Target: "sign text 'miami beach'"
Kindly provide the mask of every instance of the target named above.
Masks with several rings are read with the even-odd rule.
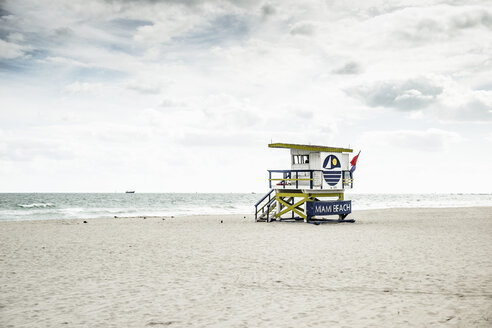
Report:
[[[351,213],[351,201],[318,201],[314,202],[309,200],[306,204],[306,208],[307,214],[311,216],[322,215],[334,215],[347,214]]]

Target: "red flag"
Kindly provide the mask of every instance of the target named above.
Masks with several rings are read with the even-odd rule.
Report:
[[[360,150],[358,154],[359,155],[357,155],[351,160],[350,164],[353,166],[355,166],[357,162],[358,158],[360,154]]]

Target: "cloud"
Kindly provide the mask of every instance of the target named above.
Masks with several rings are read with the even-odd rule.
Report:
[[[215,6],[228,4],[234,6],[245,8],[250,8],[257,5],[262,0],[210,0],[206,1],[200,0],[105,0],[105,2],[112,4],[138,4],[140,7],[142,4],[147,5],[162,4],[168,6],[198,7],[203,7],[207,5],[215,5]]]
[[[358,74],[362,72],[362,68],[361,68],[360,64],[354,61],[348,61],[342,66],[332,71],[335,74]]]
[[[44,61],[56,64],[79,67],[91,67],[88,64],[83,62],[64,57],[56,57],[58,56],[53,57],[49,56],[44,59]]]
[[[274,15],[276,13],[276,9],[271,4],[265,3],[261,8],[261,15],[265,17]]]
[[[5,0],[0,0],[0,17],[6,16],[9,15],[9,11],[4,8],[5,4]]]
[[[161,102],[160,107],[167,108],[178,108],[187,107],[187,104],[184,102],[174,100],[169,98],[166,98]]]
[[[290,26],[290,34],[295,35],[300,35],[309,36],[314,35],[315,31],[315,27],[314,23],[305,21],[301,22],[298,22]]]
[[[8,34],[7,38],[9,41],[16,42],[20,42],[24,41],[24,37],[23,34],[16,32]]]
[[[57,140],[41,139],[37,140],[19,137],[12,137],[4,136],[2,142],[0,145],[0,160],[13,161],[30,161],[41,158],[53,160],[65,160],[73,158],[73,153],[64,145],[62,141]]]
[[[162,8],[162,12],[154,16],[151,22],[137,27],[136,32],[133,36],[133,40],[144,45],[160,43],[163,44],[175,41],[185,45],[188,40],[201,44],[209,40],[219,40],[228,35],[238,36],[247,29],[247,25],[243,20],[243,15],[236,14],[234,10],[221,9],[200,5],[193,9],[184,7],[168,6]]]
[[[94,83],[82,82],[76,81],[66,86],[64,90],[67,92],[71,94],[90,93],[100,93],[102,89],[102,84],[100,83]]]
[[[247,102],[236,99],[233,95],[221,93],[208,96],[202,100],[198,107],[205,117],[203,121],[204,124],[208,124],[214,129],[222,129],[231,131],[244,130],[254,128],[261,120],[254,108]]]
[[[460,29],[466,29],[478,26],[482,26],[488,28],[492,28],[492,13],[485,9],[478,8],[474,8],[463,13],[452,15],[450,21],[450,25],[455,28]]]
[[[206,131],[189,131],[176,138],[176,141],[179,145],[188,147],[197,148],[209,147],[230,148],[234,149],[254,146],[261,144],[261,137],[254,133],[242,132],[227,132],[215,131],[213,132],[204,130]],[[221,157],[226,155],[222,153]]]
[[[415,151],[438,152],[455,143],[462,141],[462,137],[457,133],[434,128],[431,128],[423,131],[417,130],[378,131],[369,132],[364,134],[363,139],[365,144],[377,147],[392,147],[402,149],[406,151],[410,150]]]
[[[386,107],[404,111],[409,111],[423,109],[436,102],[438,97],[443,91],[443,86],[437,81],[426,78],[416,78],[412,79],[395,81],[380,81],[363,85],[347,90],[348,94],[358,98],[370,107]]]
[[[154,25],[149,25],[139,26],[136,33],[133,38],[135,41],[143,43],[159,43],[166,42],[170,41],[173,37],[181,34],[192,27],[185,22],[184,21],[182,25],[158,23]]]
[[[71,28],[67,27],[62,27],[55,29],[55,35],[63,39],[66,39],[72,36],[74,36],[74,32]]]
[[[450,91],[443,95],[444,100],[442,104],[434,109],[440,119],[445,121],[460,122],[492,122],[492,91],[473,91],[465,90],[456,95],[457,91],[453,94]]]
[[[432,41],[440,41],[458,37],[470,30],[477,28],[483,28],[489,31],[492,27],[492,11],[488,8],[482,8],[475,6],[451,6],[442,4],[425,8],[418,7],[401,9],[392,16],[400,22],[397,29],[394,30],[394,35],[398,38],[417,43]]]
[[[170,4],[174,5],[193,6],[199,4],[203,3],[202,2],[201,0],[105,0],[105,2],[113,4],[116,3],[128,4],[133,3],[142,4]]]
[[[379,81],[347,89],[348,94],[358,99],[370,107],[383,107],[405,112],[416,112],[420,110],[425,110],[427,119],[432,116],[440,121],[447,122],[487,122],[492,121],[492,90],[471,90],[451,78],[440,77],[432,79],[421,78],[398,81]],[[425,117],[421,114],[412,117],[421,118]]]
[[[146,82],[138,80],[134,80],[127,83],[126,87],[131,90],[133,90],[143,94],[151,95],[160,93],[162,89],[162,85],[160,83],[152,81],[146,81]]]
[[[8,42],[1,39],[0,40],[0,59],[12,59],[24,56],[25,52],[30,51],[30,47],[21,45],[14,43]]]
[[[138,27],[143,26],[153,25],[153,21],[149,20],[138,19],[118,18],[108,21],[108,25],[117,30],[124,30],[135,31]]]
[[[140,145],[150,141],[152,131],[139,126],[126,124],[113,124],[105,122],[107,123],[92,123],[79,127],[78,133],[86,133],[88,137],[92,138],[104,145],[110,144],[112,148],[118,146],[122,148],[124,154],[125,145],[133,144],[132,145],[138,144]],[[115,149],[115,154],[119,152],[122,149]]]
[[[408,149],[434,151],[437,158],[465,135],[469,144],[486,147],[490,144],[477,129],[488,132],[490,122],[492,37],[489,15],[492,8],[484,1],[473,0],[473,6],[457,1],[445,6],[438,0],[391,3],[383,0],[372,0],[351,2],[335,1],[252,0],[140,1],[7,1],[0,0],[9,16],[0,13],[0,35],[12,58],[0,59],[1,68],[0,127],[22,136],[34,129],[25,140],[47,144],[38,148],[67,149],[74,153],[82,171],[97,166],[102,176],[118,167],[124,172],[140,166],[143,173],[153,161],[157,170],[171,170],[165,157],[172,153],[179,169],[192,172],[192,157],[199,153],[208,156],[212,175],[224,166],[213,153],[236,154],[240,159],[252,155],[254,149],[240,150],[253,145],[262,151],[269,140],[340,145],[371,140],[383,150],[390,146],[396,160],[404,158]],[[2,148],[4,157],[11,153],[19,158],[38,158],[32,147],[18,142],[22,150],[15,154],[15,147]],[[251,163],[236,162],[233,167],[250,173]],[[383,126],[395,130],[370,132]],[[263,171],[266,164],[256,160],[255,164]],[[23,69],[7,71],[8,64]],[[96,189],[109,182],[101,178]],[[186,147],[194,147],[191,156],[186,153]],[[402,191],[404,186],[389,186]]]

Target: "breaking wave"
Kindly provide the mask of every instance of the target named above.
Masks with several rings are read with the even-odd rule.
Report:
[[[26,208],[39,208],[54,207],[55,205],[51,203],[34,203],[30,204],[18,204],[19,207]]]

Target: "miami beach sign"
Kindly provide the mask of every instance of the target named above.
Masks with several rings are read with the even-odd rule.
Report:
[[[306,202],[306,211],[308,216],[334,215],[341,215],[345,214],[346,215],[351,213],[351,200],[347,201],[310,201]]]

